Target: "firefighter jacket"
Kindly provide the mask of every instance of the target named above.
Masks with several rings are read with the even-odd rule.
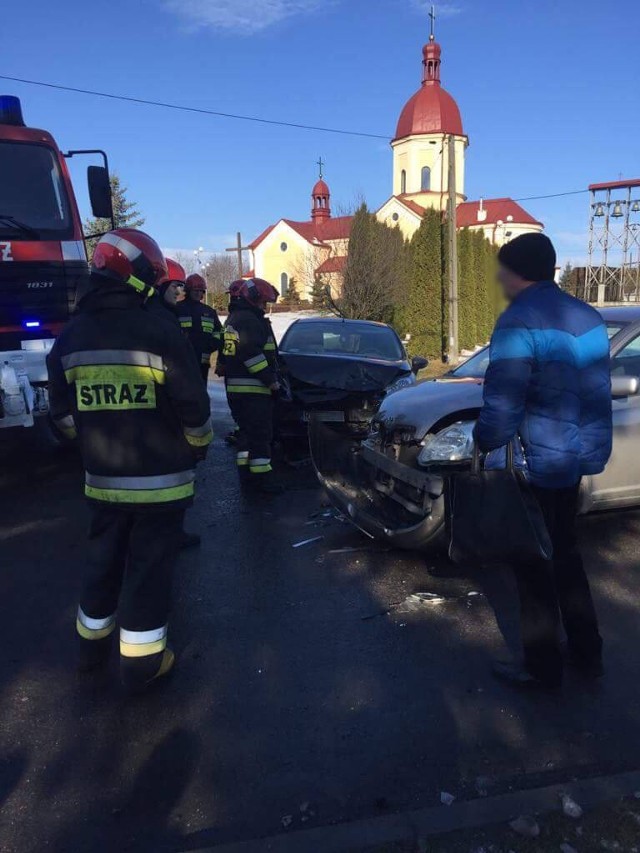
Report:
[[[271,326],[261,310],[244,301],[238,305],[232,306],[224,328],[223,343],[224,374],[226,381],[227,394],[271,394],[270,386],[276,381],[276,362],[277,349]]]
[[[211,353],[219,351],[221,345],[222,325],[215,310],[206,305],[188,297],[177,304],[176,311],[180,325],[194,349],[199,364],[210,364]]]
[[[145,309],[139,296],[127,286],[108,285],[92,291],[80,303],[79,312],[63,330],[47,358],[51,414],[58,427],[70,437],[76,428],[85,469],[85,494],[90,500],[131,509],[177,509],[189,504],[194,493],[195,462],[212,439],[209,398],[188,345],[179,329],[170,319]]]

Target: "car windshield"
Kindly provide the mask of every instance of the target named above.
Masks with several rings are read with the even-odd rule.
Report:
[[[0,238],[13,240],[62,239],[71,235],[72,223],[68,199],[56,155],[50,147],[40,144],[2,141],[0,145]]]
[[[489,347],[485,347],[477,352],[461,365],[447,375],[459,378],[474,378],[483,379],[489,364]],[[608,336],[610,340],[628,324],[617,322],[606,322]]]
[[[294,354],[346,355],[392,361],[402,360],[405,356],[399,340],[391,328],[365,323],[307,321],[302,321],[291,326],[283,339],[281,350]]]

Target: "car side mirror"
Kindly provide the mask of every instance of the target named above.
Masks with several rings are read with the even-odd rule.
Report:
[[[417,375],[419,371],[424,369],[429,365],[429,360],[422,356],[413,356],[411,360],[411,370],[414,375]]]
[[[113,213],[111,188],[108,171],[104,166],[89,166],[87,172],[88,188],[92,212],[94,217],[113,220]]]
[[[613,399],[619,399],[637,395],[640,390],[640,378],[633,376],[612,376],[611,381]]]

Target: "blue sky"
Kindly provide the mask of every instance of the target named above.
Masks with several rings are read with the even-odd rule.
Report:
[[[49,2],[37,1],[3,7],[0,73],[229,112],[392,135],[401,108],[420,83],[422,45],[429,32],[423,0],[109,0],[61,0],[54,15]],[[615,0],[606,4],[592,0],[455,0],[437,5],[437,37],[443,48],[442,83],[458,101],[468,137],[466,194],[471,198],[509,195],[515,198],[585,188],[590,182],[640,176],[640,134],[638,37],[640,10],[637,0]],[[62,148],[103,147],[147,219],[146,227],[164,247],[222,249],[240,229],[247,241],[280,216],[307,218],[318,155],[324,157],[335,208],[348,207],[361,195],[375,208],[391,194],[391,152],[386,141],[272,127],[129,104],[2,81],[0,91],[21,96],[27,123],[52,130]],[[523,203],[547,228],[563,259],[582,260],[586,253],[587,195]],[[78,191],[84,183],[84,166],[73,166]],[[86,211],[85,193],[77,192]]]

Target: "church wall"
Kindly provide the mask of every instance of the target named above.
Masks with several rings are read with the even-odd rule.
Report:
[[[527,233],[538,233],[543,230],[542,226],[524,223],[506,222],[502,225],[497,225],[493,223],[481,225],[481,224],[469,226],[470,230],[475,231],[482,231],[485,237],[497,246],[501,246],[518,236]]]
[[[448,191],[448,148],[446,135],[440,133],[427,135],[414,136],[392,143],[393,153],[393,195],[403,195],[403,183],[406,183],[405,193],[422,206],[446,208],[446,196],[440,196]],[[460,201],[464,201],[465,169],[465,152],[467,141],[465,137],[455,137],[456,161],[456,190]],[[430,192],[422,194],[422,167],[427,167],[431,170],[430,177]],[[406,182],[402,178],[403,170],[406,174]]]
[[[329,250],[313,247],[286,223],[280,222],[254,252],[254,267],[256,276],[263,278],[272,283],[283,296],[283,274],[287,276],[287,287],[294,279],[294,286],[301,299],[308,301],[311,297],[314,270],[329,256]],[[284,243],[287,250],[281,249]]]

